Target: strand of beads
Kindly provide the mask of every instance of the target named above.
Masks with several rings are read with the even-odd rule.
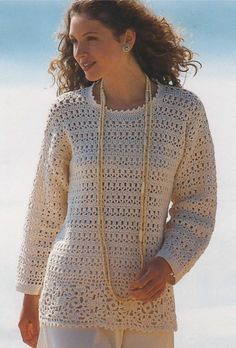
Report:
[[[98,230],[102,252],[104,276],[105,276],[106,282],[115,300],[119,302],[125,302],[135,299],[128,297],[125,298],[115,294],[112,285],[110,273],[110,265],[105,237],[104,210],[103,181],[104,173],[104,160],[103,156],[104,134],[104,128],[105,108],[106,100],[103,85],[103,80],[101,80],[100,93],[100,101],[101,105],[99,125],[98,144],[98,165],[97,169],[98,189],[97,193],[98,199]],[[141,262],[141,269],[143,266],[144,261],[145,243],[146,242],[145,235],[146,226],[147,204],[148,178],[149,160],[149,152],[151,136],[150,135],[152,127],[151,128],[152,112],[152,102],[151,85],[150,80],[145,73],[146,80],[145,101],[144,136],[143,165],[142,173],[141,200],[141,206],[139,238],[139,242]]]

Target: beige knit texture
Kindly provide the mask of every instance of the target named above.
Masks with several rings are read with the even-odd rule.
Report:
[[[138,300],[127,303],[116,303],[105,282],[97,224],[97,155],[99,116],[100,108],[93,96],[92,86],[66,93],[56,98],[49,112],[32,190],[29,201],[17,268],[17,291],[30,294],[40,294],[40,322],[46,325],[70,327],[101,327],[113,329],[121,328],[150,332],[156,330],[177,330],[177,324],[173,286],[168,284],[159,298],[146,304]],[[174,271],[177,283],[194,265],[208,245],[215,225],[217,198],[217,186],[214,147],[204,106],[198,96],[183,88],[163,85],[158,82],[159,87],[153,99],[153,110],[150,155],[145,264],[151,261],[155,255],[160,255],[168,261]],[[116,293],[121,296],[128,296],[128,284],[137,278],[140,271],[140,259],[138,239],[139,228],[144,128],[144,105],[130,110],[107,110],[105,118],[104,161],[104,200],[105,234],[109,257],[112,285]]]

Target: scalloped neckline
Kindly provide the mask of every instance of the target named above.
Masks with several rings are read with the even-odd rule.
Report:
[[[123,113],[130,114],[137,113],[141,111],[145,108],[145,102],[143,105],[139,106],[129,109],[122,109],[120,110],[109,108],[106,106],[105,107],[107,112],[111,114],[125,114]],[[93,84],[88,87],[87,86],[87,90],[88,94],[87,93],[88,98],[92,105],[96,106],[95,107],[100,109],[101,106],[102,105],[96,102],[93,92],[93,87],[100,81],[95,81]],[[153,81],[156,82],[157,86],[157,89],[152,99],[153,99],[154,102],[157,98],[159,94],[160,88],[160,84],[157,80]]]

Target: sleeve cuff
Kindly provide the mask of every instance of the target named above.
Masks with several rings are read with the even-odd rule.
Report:
[[[164,249],[160,249],[156,254],[155,256],[158,256],[164,258],[169,264],[174,274],[175,282],[173,285],[176,285],[180,279],[181,279],[183,275],[179,267],[173,259],[172,260],[168,252]]]
[[[41,293],[42,287],[40,286],[35,286],[24,284],[17,284],[16,287],[16,291],[27,294],[32,295],[40,295]]]

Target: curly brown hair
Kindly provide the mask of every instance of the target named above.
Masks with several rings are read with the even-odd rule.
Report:
[[[100,21],[103,25],[111,30],[115,39],[119,41],[121,35],[125,33],[128,28],[132,28],[136,33],[136,39],[133,47],[131,53],[136,60],[143,72],[147,74],[149,78],[158,80],[161,83],[181,87],[180,76],[180,72],[188,72],[190,66],[195,68],[195,76],[199,68],[194,63],[202,65],[199,61],[193,60],[193,52],[181,44],[184,39],[175,32],[171,24],[166,21],[166,19],[158,16],[148,8],[139,0],[77,0],[72,3],[66,12],[64,18],[63,28],[57,32],[57,37],[60,41],[58,45],[59,54],[57,58],[52,60],[49,65],[48,71],[53,77],[53,84],[57,83],[58,88],[57,95],[80,88],[90,86],[93,82],[86,79],[84,72],[76,61],[73,55],[73,45],[69,37],[70,23],[72,16],[76,14],[84,14],[90,19]]]

